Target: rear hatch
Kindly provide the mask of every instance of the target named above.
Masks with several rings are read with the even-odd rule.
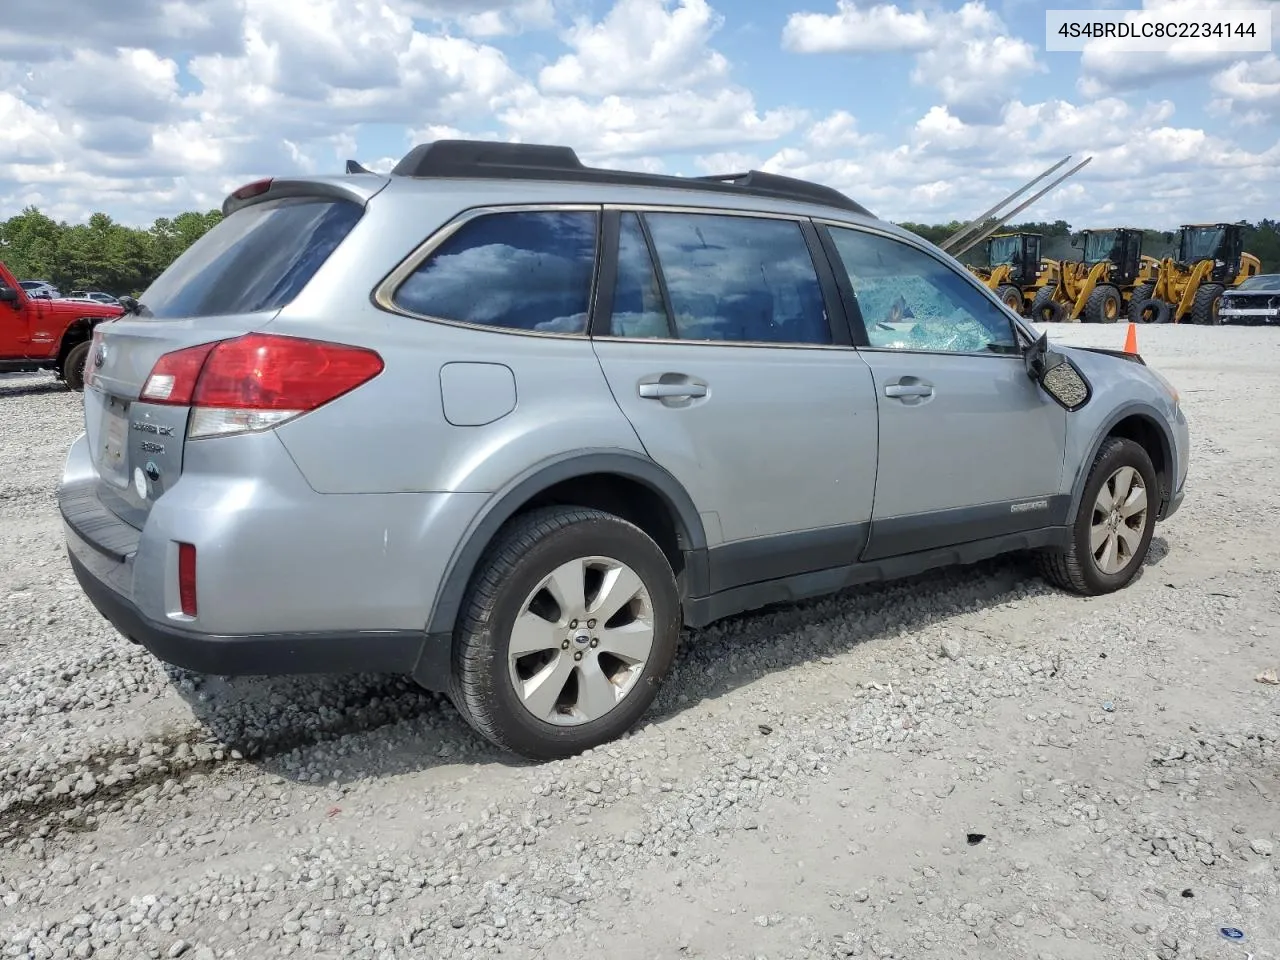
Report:
[[[333,195],[298,195],[301,187],[292,181],[286,196],[275,198],[269,190],[261,200],[236,209],[183,253],[140,297],[138,310],[97,326],[86,366],[85,425],[101,503],[126,522],[140,529],[153,504],[181,475],[191,407],[180,402],[201,370],[184,361],[184,357],[200,358],[201,350],[179,356],[177,366],[169,354],[263,330],[303,287],[360,218],[364,205],[355,198]],[[160,372],[155,367],[163,356],[168,358]]]

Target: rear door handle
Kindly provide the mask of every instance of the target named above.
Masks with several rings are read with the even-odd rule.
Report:
[[[692,383],[659,383],[643,383],[639,385],[638,390],[640,398],[657,399],[705,397],[707,393],[707,385]]]
[[[927,397],[933,395],[933,387],[928,384],[907,384],[899,383],[885,386],[884,391],[885,395],[892,398],[915,397]]]

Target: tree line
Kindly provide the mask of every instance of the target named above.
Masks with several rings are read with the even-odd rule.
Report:
[[[0,222],[0,258],[19,279],[47,279],[65,293],[75,290],[100,290],[116,295],[138,295],[171,263],[196,240],[221,220],[220,210],[184,212],[173,218],[160,218],[148,227],[131,227],[118,223],[104,213],[95,213],[84,223],[57,222],[31,205],[18,214]],[[1260,258],[1263,272],[1280,272],[1280,220],[1264,219],[1245,227],[1244,248]],[[1065,219],[1051,222],[1029,222],[1003,227],[1001,232],[1027,232],[1043,234],[1042,255],[1055,258],[1073,258],[1069,240],[1075,229]],[[1144,230],[1143,252],[1160,258],[1176,251],[1177,235],[1162,231]],[[947,224],[903,223],[899,225],[935,244],[943,241],[963,225],[958,220]],[[985,244],[978,244],[961,258],[974,265],[985,265]]]
[[[219,210],[184,212],[173,218],[160,218],[148,227],[131,227],[118,223],[104,213],[95,213],[84,223],[57,222],[33,206],[0,223],[0,259],[18,279],[46,279],[65,294],[75,290],[95,290],[117,295],[138,295],[175,259],[222,218]]]

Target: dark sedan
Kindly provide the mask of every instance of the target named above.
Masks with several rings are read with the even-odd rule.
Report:
[[[1222,324],[1280,325],[1280,274],[1260,274],[1248,279],[1236,287],[1226,291],[1221,297],[1219,313]]]

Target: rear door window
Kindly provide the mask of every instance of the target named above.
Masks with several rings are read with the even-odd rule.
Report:
[[[232,213],[188,248],[147,290],[140,300],[146,308],[143,315],[162,319],[248,313],[280,309],[297,295],[361,217],[364,208],[354,202],[324,198],[289,198],[252,205]]]
[[[799,222],[783,219],[696,213],[646,213],[643,220],[650,233],[672,312],[671,323],[675,336],[680,340],[807,345],[827,345],[833,341],[817,273]],[[624,221],[620,242],[618,287],[622,290],[646,289],[651,271],[648,252],[636,238],[638,232]],[[638,319],[632,301],[623,323],[614,325],[614,333],[633,338],[668,336],[656,312],[664,307],[650,295],[642,304]]]
[[[586,329],[598,238],[598,215],[590,211],[516,211],[482,215],[466,222],[443,241],[397,289],[392,300],[409,313],[427,317],[529,332],[580,334]]]

